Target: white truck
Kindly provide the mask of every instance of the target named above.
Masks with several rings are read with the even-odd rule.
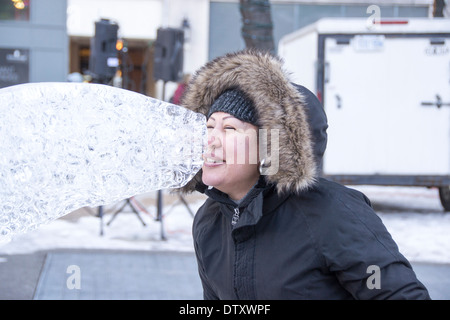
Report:
[[[444,210],[450,212],[450,19],[434,19],[418,18],[410,19],[378,20],[375,24],[367,19],[324,19],[283,37],[279,42],[278,55],[285,60],[286,69],[292,73],[292,80],[310,89],[322,102],[328,118],[328,144],[323,163],[323,175],[329,179],[345,184],[363,184],[437,187]]]

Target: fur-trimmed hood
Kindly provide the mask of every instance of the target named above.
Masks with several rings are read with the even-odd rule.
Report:
[[[192,111],[207,114],[212,103],[226,90],[232,88],[237,88],[243,91],[253,101],[259,120],[260,129],[267,129],[269,133],[267,146],[270,166],[278,168],[274,174],[265,175],[267,183],[275,183],[279,192],[300,192],[311,186],[315,181],[317,173],[317,163],[324,150],[324,143],[322,149],[315,153],[312,134],[308,120],[308,113],[311,108],[306,105],[307,98],[297,86],[291,83],[280,59],[268,53],[263,53],[251,50],[236,52],[212,60],[201,68],[194,74],[185,91],[181,104]],[[272,155],[270,129],[278,129],[279,137],[279,149],[276,157]],[[185,186],[180,190],[184,192],[190,192],[195,190],[201,182],[202,170]]]

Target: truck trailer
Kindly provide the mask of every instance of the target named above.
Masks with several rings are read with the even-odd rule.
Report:
[[[284,60],[287,71],[291,73],[292,81],[302,85],[314,92],[322,103],[328,119],[328,144],[322,164],[322,175],[328,179],[349,185],[421,186],[438,188],[441,202],[445,211],[450,211],[450,19],[406,18],[375,20],[356,18],[326,18],[285,36],[279,41],[278,54]]]

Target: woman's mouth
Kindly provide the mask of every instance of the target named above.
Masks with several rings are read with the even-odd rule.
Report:
[[[214,157],[210,157],[206,156],[204,158],[204,165],[208,167],[213,167],[218,166],[224,164],[225,164],[225,160],[218,158]]]

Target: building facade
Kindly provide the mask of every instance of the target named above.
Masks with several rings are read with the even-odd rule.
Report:
[[[66,23],[66,11],[67,5],[66,0],[32,0],[22,1],[0,0],[0,88],[21,83],[30,82],[65,81],[68,73],[68,38]]]

